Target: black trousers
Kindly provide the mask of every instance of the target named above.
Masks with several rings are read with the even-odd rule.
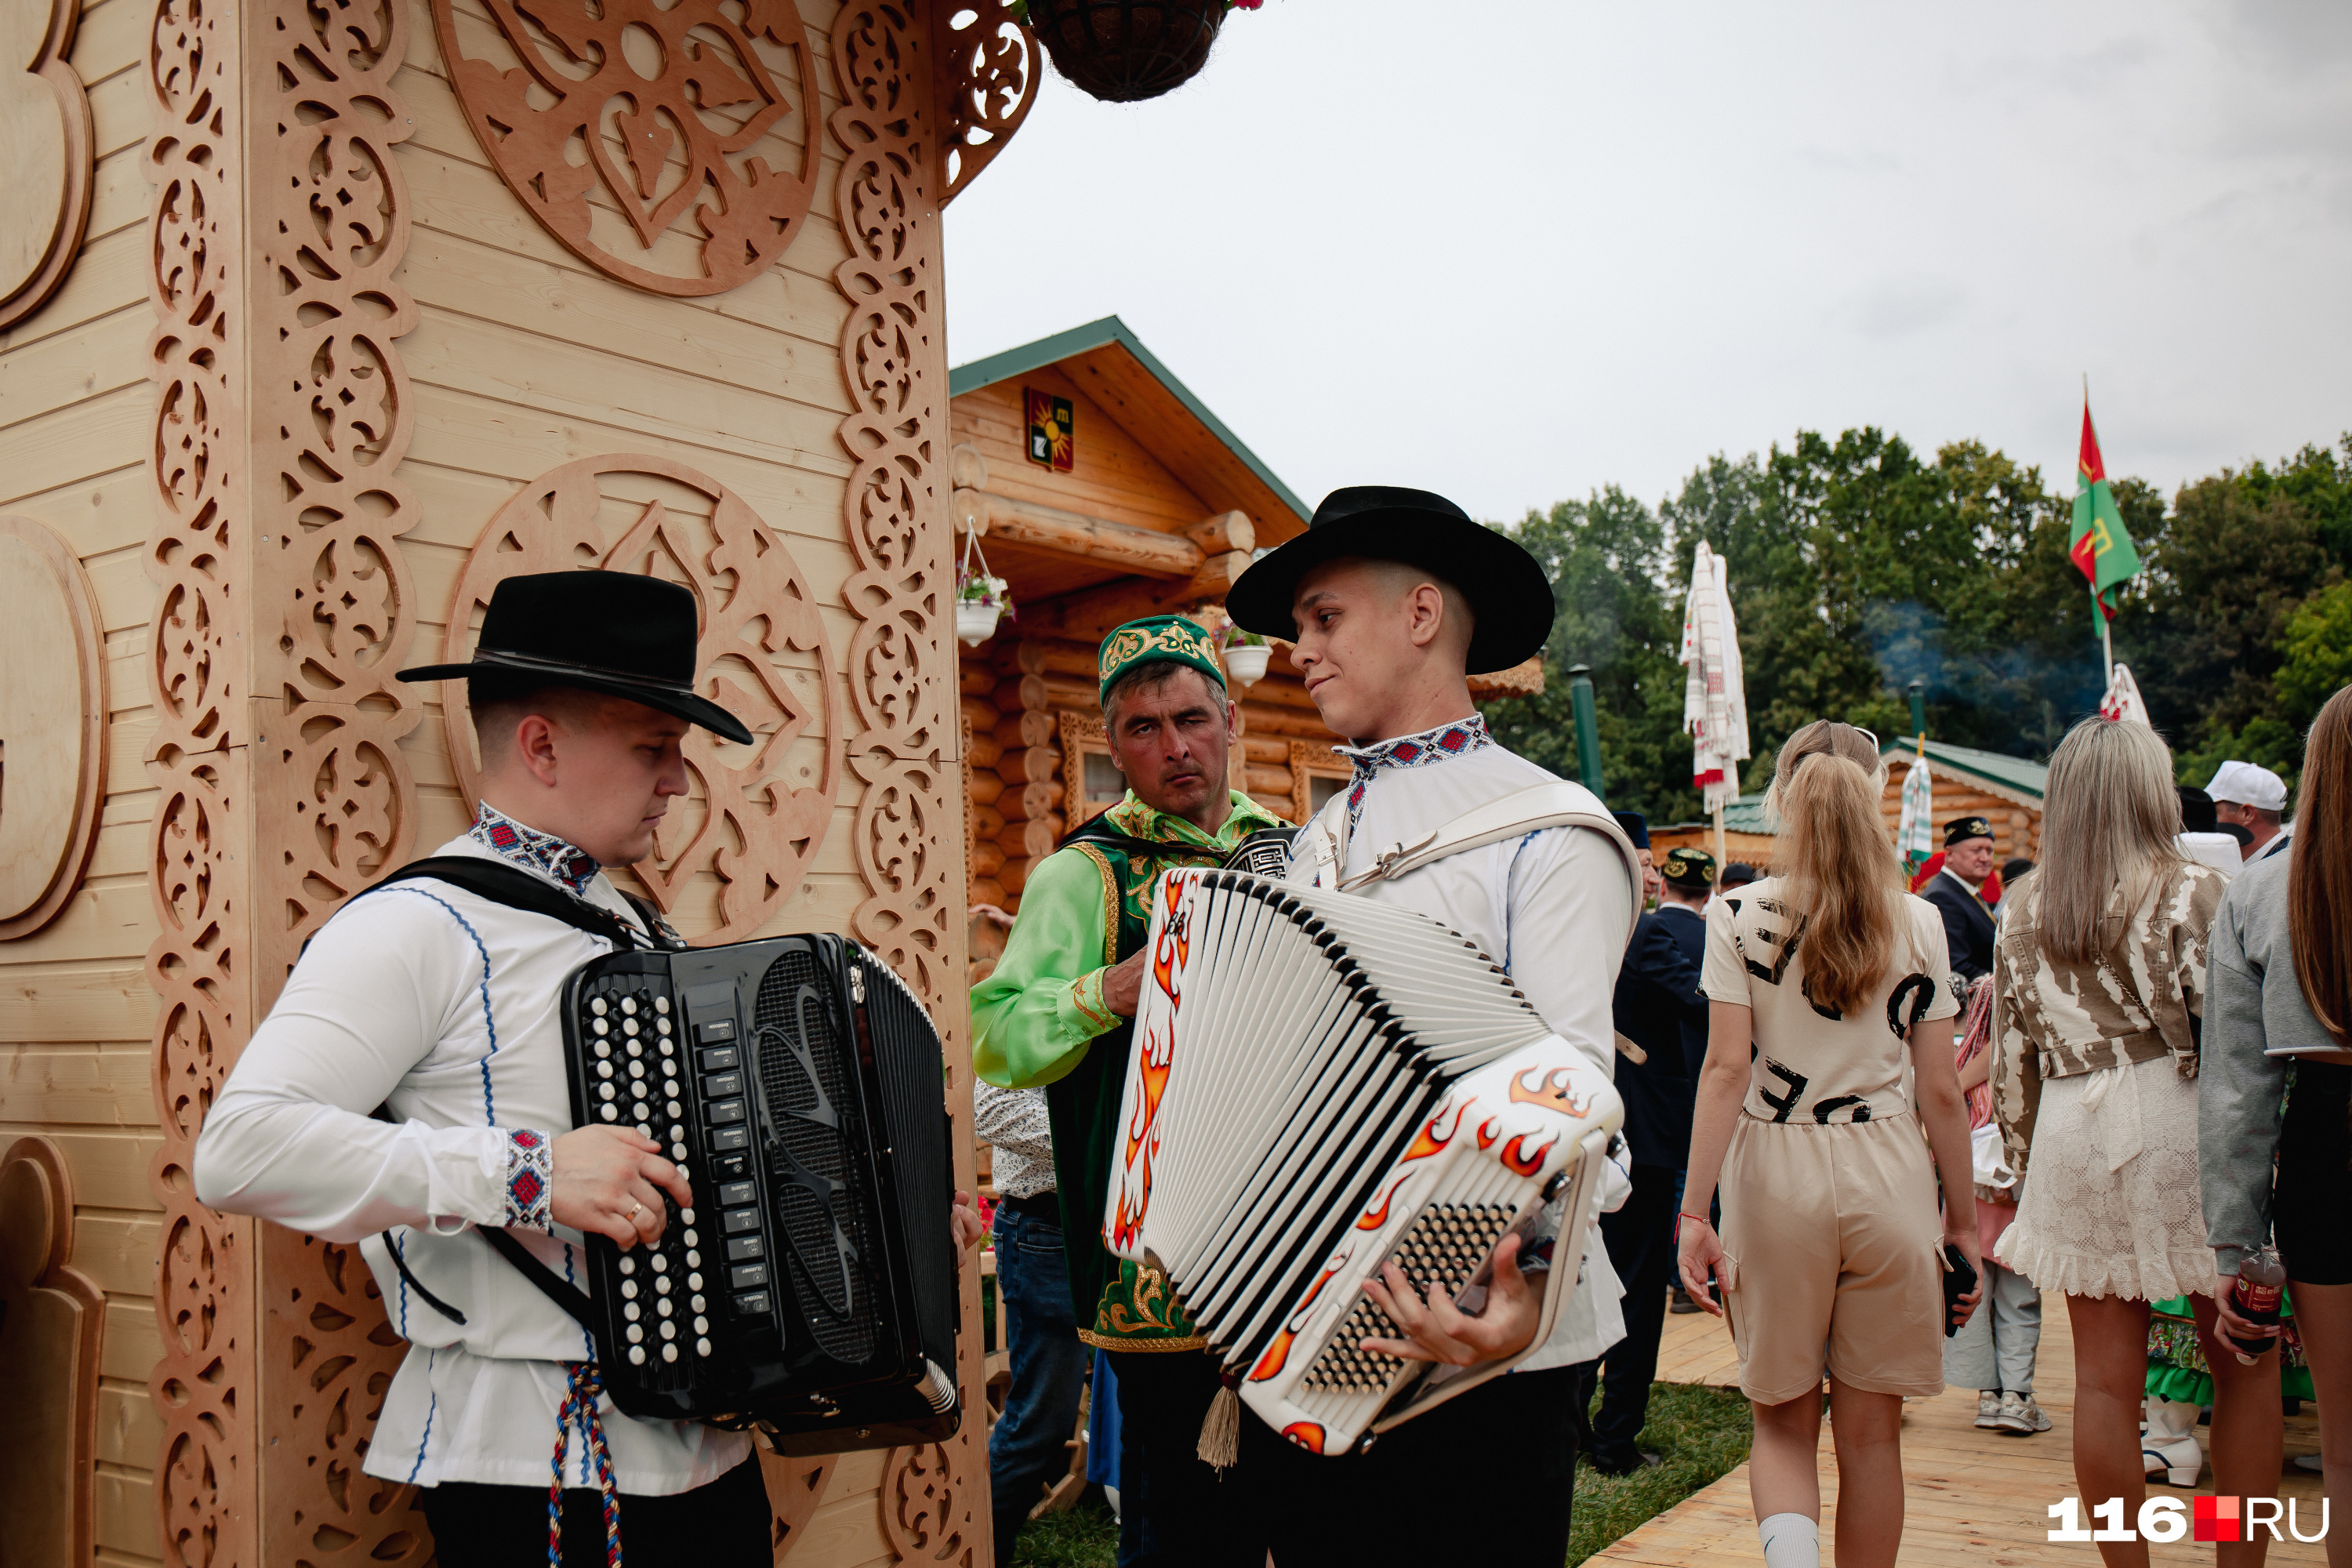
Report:
[[[757,1458],[750,1458],[696,1490],[666,1496],[620,1495],[619,1520],[627,1568],[768,1568],[772,1561],[769,1504]],[[524,1568],[548,1561],[548,1488],[446,1482],[418,1492],[442,1568]],[[562,1494],[562,1568],[603,1568],[608,1560],[601,1494],[596,1489],[568,1487]]]
[[[1146,1568],[1264,1568],[1265,1546],[1248,1509],[1240,1470],[1219,1473],[1196,1457],[1202,1427],[1221,1382],[1217,1362],[1202,1352],[1111,1352],[1121,1419],[1121,1500],[1123,1512],[1136,1509],[1139,1489]],[[1244,1430],[1253,1423],[1244,1412]]]
[[[1672,1167],[1637,1164],[1631,1169],[1632,1193],[1618,1211],[1599,1215],[1599,1225],[1610,1260],[1622,1285],[1625,1337],[1598,1362],[1580,1364],[1579,1413],[1588,1409],[1597,1376],[1602,1397],[1601,1410],[1590,1419],[1590,1451],[1597,1456],[1629,1457],[1644,1423],[1666,1311],[1666,1292],[1675,1274],[1674,1224],[1679,1173]]]
[[[1244,1409],[1239,1476],[1244,1478],[1277,1568],[1361,1568],[1366,1563],[1440,1563],[1474,1560],[1485,1568],[1558,1568],[1566,1561],[1575,1474],[1574,1369],[1563,1367],[1496,1378],[1378,1437],[1370,1450],[1336,1458],[1307,1454]]]

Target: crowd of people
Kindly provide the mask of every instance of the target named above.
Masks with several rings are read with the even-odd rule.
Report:
[[[1903,1534],[1902,1405],[1955,1385],[1978,1391],[1978,1427],[2021,1438],[2052,1430],[2033,1394],[2044,1295],[2063,1297],[2075,1346],[2074,1458],[2080,1496],[2137,1507],[2148,1480],[2195,1483],[2207,1409],[2217,1489],[2258,1498],[2279,1489],[2283,1393],[2317,1398],[2328,1474],[2352,1460],[2352,1278],[2339,1279],[2342,1148],[2352,1092],[2352,944],[2329,916],[2352,892],[2352,690],[2331,701],[2313,730],[2294,825],[2278,775],[2232,761],[2203,790],[2176,787],[2168,747],[2147,724],[2090,719],[2052,757],[2040,861],[1999,858],[1991,824],[1971,816],[1947,824],[1941,865],[1914,893],[1878,815],[1886,775],[1875,736],[1832,720],[1801,727],[1777,756],[1767,805],[1778,837],[1769,875],[1682,847],[1654,857],[1640,816],[1616,814],[1638,853],[1648,908],[1623,936],[1604,1036],[1626,1115],[1615,1183],[1587,1250],[1578,1330],[1507,1380],[1517,1399],[1465,1400],[1377,1468],[1360,1456],[1294,1465],[1244,1431],[1238,1478],[1202,1463],[1192,1437],[1225,1379],[1206,1349],[1172,1290],[1100,1252],[1100,1187],[1059,1200],[1061,1259],[1042,1243],[1057,1216],[1026,1153],[1048,1109],[1064,1176],[1096,1155],[1084,1131],[1115,1098],[1143,931],[1131,889],[1169,865],[1212,863],[1261,826],[1246,796],[1219,789],[1233,721],[1213,660],[1143,660],[1139,680],[1105,656],[1103,708],[1128,800],[1038,868],[999,968],[973,995],[981,1076],[1013,1088],[981,1090],[1020,1170],[996,1221],[1015,1387],[991,1446],[1000,1561],[1063,1457],[1077,1394],[1067,1347],[1099,1346],[1097,1388],[1118,1403],[1123,1563],[1335,1562],[1344,1550],[1282,1535],[1280,1517],[1350,1512],[1387,1481],[1418,1486],[1508,1447],[1523,1456],[1513,1495],[1542,1482],[1559,1504],[1506,1561],[1557,1561],[1578,1456],[1608,1476],[1659,1462],[1638,1447],[1668,1311],[1727,1315],[1755,1422],[1750,1485],[1767,1568],[1819,1563],[1819,1426],[1827,1413],[1839,1471],[1839,1561],[1892,1563]],[[1346,810],[1373,845],[1419,833],[1527,770],[1492,746],[1464,691],[1423,678],[1429,653],[1462,647],[1434,627],[1492,611],[1416,555],[1398,574],[1360,538],[1289,583],[1280,623],[1356,770]],[[1427,899],[1528,975],[1512,930],[1543,884],[1509,858]],[[2243,1257],[2273,1244],[2286,1260],[2290,1354],[2283,1383],[2279,1329],[2242,1316],[2230,1294]],[[1316,678],[1334,657],[1319,603],[1391,634],[1348,648],[1359,711]],[[1548,1023],[1580,1043],[1601,1026],[1523,980]],[[1493,1349],[1432,1326],[1415,1354],[1458,1361]],[[1067,1298],[1025,1312],[1033,1276],[1060,1263]],[[2143,1543],[2100,1542],[2108,1564],[2145,1563]],[[2262,1561],[2261,1540],[2221,1548],[2224,1565]],[[1365,569],[1317,598],[1328,565]]]

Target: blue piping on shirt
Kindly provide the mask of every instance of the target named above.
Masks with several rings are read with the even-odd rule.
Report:
[[[1538,834],[1546,830],[1539,828],[1524,836],[1518,842],[1506,877],[1506,902],[1505,907],[1506,938],[1503,968],[1507,975],[1512,975],[1512,957],[1513,937],[1511,912],[1511,890],[1519,859],[1525,849]]]
[[[428,1411],[416,1458],[408,1479],[409,1484],[415,1484],[421,1470],[429,1443],[431,1426],[437,1409],[437,1389],[430,1392]],[[428,1350],[428,1379],[431,1374],[438,1350]]]
[[[489,1047],[480,1067],[487,1124],[494,1129],[498,1126],[495,1117],[489,1060],[499,1047],[489,994],[490,963],[486,945],[473,926],[446,900],[422,889],[405,884],[397,884],[384,891],[407,892],[426,898],[449,912],[473,942],[483,963],[483,975],[479,989]]]

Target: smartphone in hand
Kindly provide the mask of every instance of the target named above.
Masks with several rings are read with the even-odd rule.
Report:
[[[1955,1334],[1959,1324],[1953,1319],[1953,1310],[1960,1300],[1975,1288],[1979,1274],[1956,1244],[1948,1242],[1941,1247],[1946,1266],[1942,1280],[1945,1311],[1944,1335],[1948,1339]]]

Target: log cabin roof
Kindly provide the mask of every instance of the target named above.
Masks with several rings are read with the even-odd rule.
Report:
[[[1050,366],[1057,366],[1118,421],[1140,446],[1214,511],[1239,510],[1254,519],[1260,547],[1274,545],[1304,531],[1311,510],[1114,314],[950,370],[950,398]]]
[[[2043,805],[2049,771],[2046,764],[2021,758],[1929,740],[1926,742],[1926,755],[1931,777],[1975,786],[1993,795],[2038,811]],[[1882,742],[1881,754],[1887,762],[1908,761],[1916,754],[1916,741],[1895,736]]]

